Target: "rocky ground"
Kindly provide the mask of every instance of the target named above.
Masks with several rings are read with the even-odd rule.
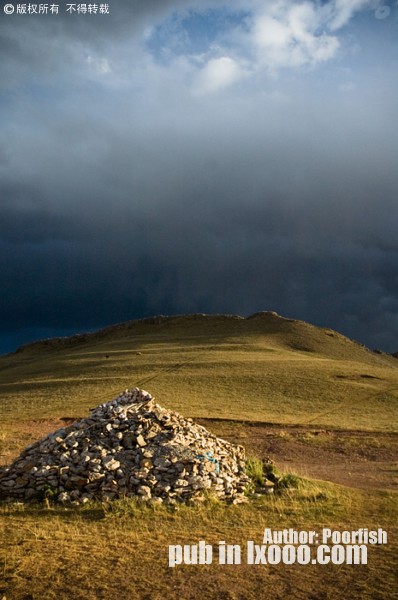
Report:
[[[321,479],[359,489],[381,489],[398,492],[398,434],[386,432],[366,432],[350,430],[331,430],[308,426],[292,426],[255,423],[239,423],[214,419],[198,419],[198,422],[219,436],[235,444],[243,445],[248,456],[255,455],[264,459],[271,458],[280,469],[295,472],[304,476]],[[55,430],[69,426],[76,420],[66,416],[60,419],[45,419],[16,422],[13,435],[0,445],[0,464],[4,466],[10,464],[26,446]]]

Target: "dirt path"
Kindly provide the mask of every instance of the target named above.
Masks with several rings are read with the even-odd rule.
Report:
[[[278,468],[312,478],[320,479],[351,487],[363,489],[381,489],[398,492],[398,434],[389,433],[350,431],[334,431],[305,426],[285,426],[250,423],[240,424],[200,418],[201,423],[216,434],[231,441],[245,446],[247,453],[273,460]]]
[[[244,446],[248,456],[252,455],[273,460],[278,468],[312,478],[329,481],[346,486],[363,489],[380,489],[398,492],[398,434],[390,433],[328,430],[307,426],[288,426],[254,423],[243,423],[211,419],[196,419],[215,434],[230,441]],[[26,446],[74,420],[75,419],[59,419],[19,422],[0,441],[0,465],[9,464]]]

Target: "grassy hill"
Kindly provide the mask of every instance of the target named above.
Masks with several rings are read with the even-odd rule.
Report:
[[[398,426],[395,418],[398,396],[398,361],[391,356],[374,353],[334,331],[317,327],[304,322],[283,318],[272,312],[263,312],[247,318],[224,315],[195,315],[172,317],[157,317],[116,325],[91,334],[39,342],[24,347],[15,353],[0,358],[0,390],[2,419],[6,422],[21,419],[83,416],[90,407],[109,399],[123,389],[137,385],[146,387],[166,406],[193,417],[208,417],[276,423],[310,423],[337,428],[395,430]]]
[[[108,400],[127,387],[140,386],[154,394],[160,404],[190,417],[211,419],[216,433],[265,454],[270,429],[277,430],[274,457],[278,462],[278,449],[291,443],[298,464],[301,453],[328,458],[350,469],[349,453],[359,454],[355,467],[362,466],[366,477],[369,463],[390,471],[391,488],[354,489],[326,482],[294,477],[298,487],[279,495],[256,497],[244,506],[227,506],[210,502],[200,506],[171,509],[164,506],[148,506],[123,499],[107,506],[94,503],[80,508],[39,505],[26,506],[16,503],[0,506],[0,596],[10,600],[98,600],[164,600],[253,600],[264,597],[327,600],[341,595],[351,599],[394,599],[398,583],[396,570],[398,498],[394,488],[398,465],[391,462],[397,443],[398,361],[391,356],[375,353],[336,332],[266,312],[246,318],[224,315],[196,315],[152,318],[116,325],[91,334],[37,342],[0,358],[0,462],[7,463],[27,444],[62,425],[62,419],[86,416],[88,409]],[[370,547],[367,565],[208,565],[167,568],[168,544],[195,544],[201,539],[216,546],[220,540],[244,546],[249,539],[261,544],[264,527],[275,529],[321,530],[323,526],[340,531],[382,527],[389,532],[389,544]],[[361,455],[362,444],[367,444],[366,454]],[[301,438],[290,437],[294,429]],[[377,462],[384,452],[385,462]],[[350,472],[344,479],[350,484]]]

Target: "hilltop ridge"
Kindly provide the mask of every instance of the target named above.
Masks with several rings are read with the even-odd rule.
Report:
[[[159,315],[132,320],[107,326],[96,331],[64,337],[58,337],[40,340],[20,346],[17,350],[2,357],[11,358],[16,355],[36,354],[48,351],[70,349],[91,345],[124,342],[137,343],[147,336],[153,336],[191,339],[195,337],[208,336],[212,338],[219,336],[235,337],[240,335],[259,336],[263,339],[267,338],[271,346],[279,346],[285,349],[300,352],[314,352],[337,358],[361,358],[367,360],[371,357],[380,363],[380,359],[391,360],[391,355],[379,351],[375,352],[358,342],[332,329],[319,327],[305,321],[284,317],[273,311],[259,311],[246,317],[234,314],[211,314],[201,313],[170,315]]]

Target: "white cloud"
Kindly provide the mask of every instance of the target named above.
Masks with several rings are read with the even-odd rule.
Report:
[[[152,28],[144,31],[145,44],[152,43],[151,55],[155,63],[160,62],[163,71],[171,73],[174,81],[178,80],[181,86],[197,95],[215,93],[252,76],[254,82],[265,73],[273,75],[284,69],[314,68],[336,58],[347,37],[342,29],[358,11],[376,9],[385,0],[260,0],[231,0],[222,3],[223,11],[215,0],[203,0],[195,4],[195,9],[175,13],[159,27],[159,22],[152,23]],[[209,28],[210,34],[203,35],[198,44],[198,32],[205,29],[206,19],[212,20],[214,11],[214,21]],[[116,66],[112,60],[112,70]]]
[[[266,15],[261,17],[256,21],[254,29],[254,40],[258,45],[267,49],[270,48],[283,48],[290,42],[290,32],[288,27],[274,18]]]
[[[298,4],[288,0],[282,0],[267,7],[264,12],[255,17],[252,35],[252,41],[256,49],[259,63],[274,70],[280,67],[295,67],[305,65],[313,65],[329,60],[334,57],[340,45],[337,37],[326,32],[323,20],[325,13],[319,10],[313,2],[307,1]]]
[[[218,58],[214,58],[208,61],[206,65],[201,70],[196,80],[195,91],[197,93],[209,93],[217,91],[227,87],[241,79],[245,73],[241,66],[232,58],[227,56],[223,56]]]
[[[101,57],[97,57],[89,55],[86,60],[92,74],[97,75],[105,75],[110,74],[111,70],[108,59]]]
[[[331,16],[331,20],[329,24],[330,30],[335,31],[346,25],[355,13],[366,8],[376,8],[381,2],[378,0],[335,0],[327,4],[325,9],[329,9]]]

